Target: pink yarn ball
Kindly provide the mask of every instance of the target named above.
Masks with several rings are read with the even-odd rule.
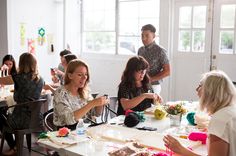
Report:
[[[154,156],[169,156],[169,155],[165,153],[160,152],[156,154],[151,155]]]
[[[207,134],[204,132],[192,132],[188,135],[188,139],[194,141],[200,141],[203,143],[201,144],[206,144]]]

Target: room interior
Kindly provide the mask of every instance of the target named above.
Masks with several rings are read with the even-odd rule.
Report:
[[[86,61],[89,64],[91,76],[91,80],[90,84],[91,92],[97,92],[101,95],[117,96],[118,86],[127,61],[131,57],[137,54],[137,49],[142,46],[140,35],[142,25],[150,23],[155,25],[158,31],[157,32],[156,42],[167,50],[168,55],[171,67],[171,75],[162,81],[162,90],[161,95],[165,102],[170,101],[197,101],[196,89],[202,74],[208,71],[216,69],[222,70],[226,72],[235,83],[236,81],[236,32],[236,4],[235,0],[132,0],[19,0],[0,0],[0,58],[7,54],[11,54],[15,57],[17,63],[19,57],[22,53],[31,51],[36,57],[38,61],[39,71],[46,82],[51,82],[50,68],[56,68],[60,62],[59,52],[65,49],[69,49],[81,59]],[[106,41],[99,42],[99,36],[105,36]],[[94,40],[89,38],[89,34],[94,33]],[[100,44],[102,47],[95,47]]]

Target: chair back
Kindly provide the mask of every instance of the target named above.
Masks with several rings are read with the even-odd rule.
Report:
[[[53,121],[53,112],[51,112],[47,114],[44,119],[44,123],[46,127],[49,131],[53,131],[57,130],[57,128],[54,124]]]
[[[31,133],[36,132],[41,132],[43,129],[43,117],[41,112],[41,108],[43,104],[45,104],[47,100],[45,99],[38,99],[40,100],[28,101],[30,102],[19,103],[15,105],[7,107],[8,109],[14,107],[14,109],[13,113],[17,113],[17,115],[11,115],[7,117],[2,114],[2,115],[6,120],[7,125],[4,125],[3,130],[3,134],[1,142],[0,152],[2,152],[4,141],[6,131],[7,132],[14,133],[15,135],[17,150],[17,156],[23,156],[23,151],[24,135],[26,135],[27,145],[30,153],[31,149]],[[23,118],[26,117],[28,118],[24,120],[26,121],[22,121],[22,117]],[[20,122],[19,126],[17,125],[17,121]],[[22,113],[21,110],[25,110]]]
[[[14,108],[13,114],[15,115],[9,115],[7,122],[9,127],[14,131],[14,130],[29,129],[43,129],[43,117],[41,112],[41,108],[43,104],[45,104],[47,100],[45,99],[37,99],[39,100],[30,101],[22,103],[18,103],[15,105],[9,106],[8,109],[13,108]]]
[[[28,102],[27,106],[28,104],[29,109],[31,112],[31,118],[29,126],[30,129],[43,129],[43,116],[41,110],[43,104],[46,103],[47,100],[45,99],[41,99],[37,100],[29,102]]]
[[[116,114],[118,106],[118,105],[117,101],[118,103],[118,98],[115,96],[111,97],[110,98],[110,104],[109,102],[110,109],[113,111],[110,111],[110,118],[113,118],[117,116],[117,112]]]

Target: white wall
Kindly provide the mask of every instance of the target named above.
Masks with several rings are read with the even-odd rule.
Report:
[[[70,26],[70,32],[63,32],[63,16],[62,12],[63,8],[62,4],[62,0],[7,0],[8,8],[8,34],[9,38],[8,42],[9,48],[9,52],[13,54],[18,61],[20,54],[27,51],[27,45],[22,47],[20,44],[20,23],[25,23],[26,31],[26,38],[37,38],[38,36],[37,32],[39,27],[45,27],[46,32],[54,35],[54,52],[48,52],[47,44],[40,46],[36,43],[36,55],[38,59],[39,66],[40,72],[43,77],[46,81],[50,81],[50,73],[49,68],[58,66],[59,60],[59,53],[63,48],[63,39],[65,39],[65,44],[70,44],[73,52],[79,53],[78,47],[73,40],[77,40],[72,34],[79,34],[80,29],[76,30],[69,25],[71,24],[70,20],[67,20],[67,27]],[[94,54],[80,54],[79,58],[83,59],[89,64],[90,68],[91,78],[91,82],[90,86],[92,92],[98,92],[102,95],[107,94],[111,96],[116,96],[122,73],[125,68],[128,59],[133,56],[122,55]],[[164,47],[168,49],[168,33],[161,33],[163,31],[167,31],[169,22],[168,17],[168,13],[168,9],[164,9],[167,13],[161,14],[163,17],[160,22],[160,42]],[[165,79],[165,80],[162,86],[162,95],[165,100],[169,99],[168,98],[169,84],[169,79]],[[168,1],[162,1],[161,5],[167,6],[170,0]],[[63,34],[66,34],[66,38],[67,39],[63,38]],[[72,25],[76,25],[79,23],[75,23]],[[76,9],[72,12],[76,12]],[[78,39],[78,45],[80,43]]]
[[[61,15],[60,11],[61,11],[62,2],[54,0],[7,0],[8,25],[8,39],[9,53],[13,54],[18,63],[19,56],[24,52],[28,52],[27,39],[31,38],[35,39],[36,56],[38,60],[38,62],[40,73],[46,81],[50,81],[50,67],[57,67],[60,59],[59,55],[59,51],[62,50],[63,45],[62,44],[62,36],[59,36],[62,34],[59,16]],[[42,47],[37,43],[38,31],[40,27],[44,28],[46,32],[46,41]],[[25,33],[26,43],[21,47],[20,40],[20,27],[21,23],[24,23],[26,32]],[[54,52],[50,52],[48,49],[47,34],[52,34],[54,43]]]
[[[7,4],[6,0],[0,0],[0,22],[1,20],[0,25],[0,31],[1,29],[0,34],[0,56],[5,56],[3,55],[7,54],[8,47],[7,40],[7,10],[6,8]]]

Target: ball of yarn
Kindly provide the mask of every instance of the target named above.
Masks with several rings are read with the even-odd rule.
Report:
[[[125,112],[125,116],[126,116],[130,113],[135,111],[128,109],[130,110],[126,110]]]
[[[203,143],[201,144],[206,144],[207,135],[206,132],[191,132],[188,137],[189,140],[196,141],[200,141]]]
[[[154,156],[168,156],[168,154],[161,152],[160,152],[156,154],[151,155]]]
[[[62,128],[60,128],[58,132],[58,136],[63,137],[67,136],[69,134],[70,130],[68,128],[64,127]]]
[[[127,114],[126,118],[125,116],[124,124],[128,127],[133,127],[137,125],[140,121],[138,115],[134,112],[129,112],[131,113]]]
[[[195,117],[195,112],[190,112],[189,114],[188,112],[186,119],[187,117],[187,122],[188,120],[189,124],[193,125],[197,125],[195,123],[194,115]]]

